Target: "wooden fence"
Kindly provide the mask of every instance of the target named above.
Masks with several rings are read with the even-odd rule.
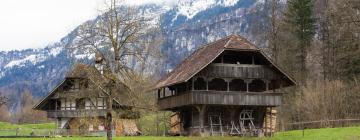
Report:
[[[317,128],[335,127],[344,127],[355,126],[359,126],[360,124],[360,119],[355,119],[349,118],[351,119],[343,119],[325,120],[318,120],[312,121],[300,122],[286,123],[285,130],[283,131],[292,130],[299,130]],[[281,128],[280,126],[279,128]]]

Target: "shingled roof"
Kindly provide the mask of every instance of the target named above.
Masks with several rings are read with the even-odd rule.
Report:
[[[295,80],[293,79],[276,65],[276,64],[272,62],[270,58],[265,55],[261,50],[244,38],[237,35],[231,35],[211,43],[205,45],[194,52],[181,63],[171,72],[163,78],[156,84],[155,89],[173,85],[175,84],[182,83],[187,81],[213,61],[225,50],[233,50],[250,51],[259,52],[279,71],[286,76],[286,77],[292,84],[296,84]]]

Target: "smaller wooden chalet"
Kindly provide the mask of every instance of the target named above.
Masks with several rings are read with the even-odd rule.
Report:
[[[112,92],[118,92],[121,97],[112,99],[113,103],[112,107],[115,112],[131,112],[132,106],[126,102],[127,98],[126,93],[129,89],[124,85],[111,86],[109,89],[109,81],[103,77],[104,71],[100,61],[97,59],[95,67],[83,64],[76,64],[72,70],[66,75],[65,79],[34,107],[34,109],[46,111],[49,118],[54,118],[56,121],[57,128],[69,131],[72,135],[84,135],[96,133],[103,134],[106,128],[105,125],[105,117],[108,109],[107,108],[106,102],[108,98],[107,93]],[[124,114],[118,113],[121,115],[113,118],[114,125],[112,129],[116,135],[135,135],[139,132],[134,120],[139,116],[135,114],[122,113]]]
[[[282,102],[283,88],[295,85],[295,81],[266,56],[260,49],[242,37],[235,35],[231,35],[206,45],[200,48],[193,53],[180,64],[170,73],[158,82],[156,86],[158,90],[158,107],[162,110],[166,110],[176,112],[171,119],[172,124],[171,133],[185,135],[270,135],[275,131],[276,115],[275,107],[280,106]]]

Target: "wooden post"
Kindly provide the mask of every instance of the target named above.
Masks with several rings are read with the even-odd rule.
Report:
[[[270,80],[269,82],[269,80],[262,80],[265,82],[266,86],[266,91],[270,90],[269,89]]]
[[[206,105],[198,105],[200,106],[196,106],[197,111],[198,109],[199,115],[199,130],[200,136],[204,136],[204,118],[206,107]]]
[[[165,88],[163,88],[163,98],[166,97],[165,92]]]
[[[253,81],[250,79],[245,79],[244,81],[246,84],[246,91],[249,92],[249,84]]]
[[[163,112],[163,118],[164,122],[162,123],[164,123],[164,127],[163,136],[166,136],[166,128],[167,130],[166,125],[167,122],[165,112]]]
[[[268,109],[269,108],[265,107],[265,111],[264,120],[264,135],[267,136],[268,134],[268,118],[267,117],[268,113]]]
[[[252,65],[254,65],[255,64],[254,59],[254,55],[252,55]]]
[[[158,137],[159,133],[159,122],[158,111],[156,111],[156,134]]]
[[[229,84],[231,80],[230,79],[226,79],[227,86],[227,90],[229,93],[230,89]]]
[[[270,107],[270,137],[274,136],[273,135],[273,129],[272,125],[273,121],[272,112],[272,107]]]
[[[209,82],[208,83],[209,79],[208,78],[204,79],[206,80],[206,91],[210,90],[209,89],[209,84],[208,86]]]
[[[56,100],[55,103],[55,111],[59,110],[57,109],[58,107],[58,100]]]
[[[193,77],[192,80],[192,91],[194,91],[194,78],[196,77]]]
[[[248,93],[249,91],[249,84],[250,83],[246,82],[246,89]]]
[[[162,98],[161,97],[160,93],[161,91],[161,89],[158,89],[158,99]]]
[[[304,138],[305,134],[305,129],[303,125],[302,130],[302,135]]]

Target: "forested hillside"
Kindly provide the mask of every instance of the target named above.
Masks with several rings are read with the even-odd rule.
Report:
[[[334,0],[321,1],[303,0],[288,0],[286,7],[283,11],[279,11],[278,8],[273,8],[271,20],[271,29],[269,30],[268,45],[269,51],[274,60],[293,75],[298,80],[298,86],[293,89],[287,89],[288,93],[285,99],[285,104],[281,109],[282,123],[289,122],[299,122],[319,120],[332,120],[350,118],[358,118],[360,111],[359,105],[360,95],[359,81],[360,75],[360,35],[360,2],[351,0],[338,1]],[[320,125],[323,127],[332,125],[329,123]],[[285,14],[275,14],[280,12]]]

